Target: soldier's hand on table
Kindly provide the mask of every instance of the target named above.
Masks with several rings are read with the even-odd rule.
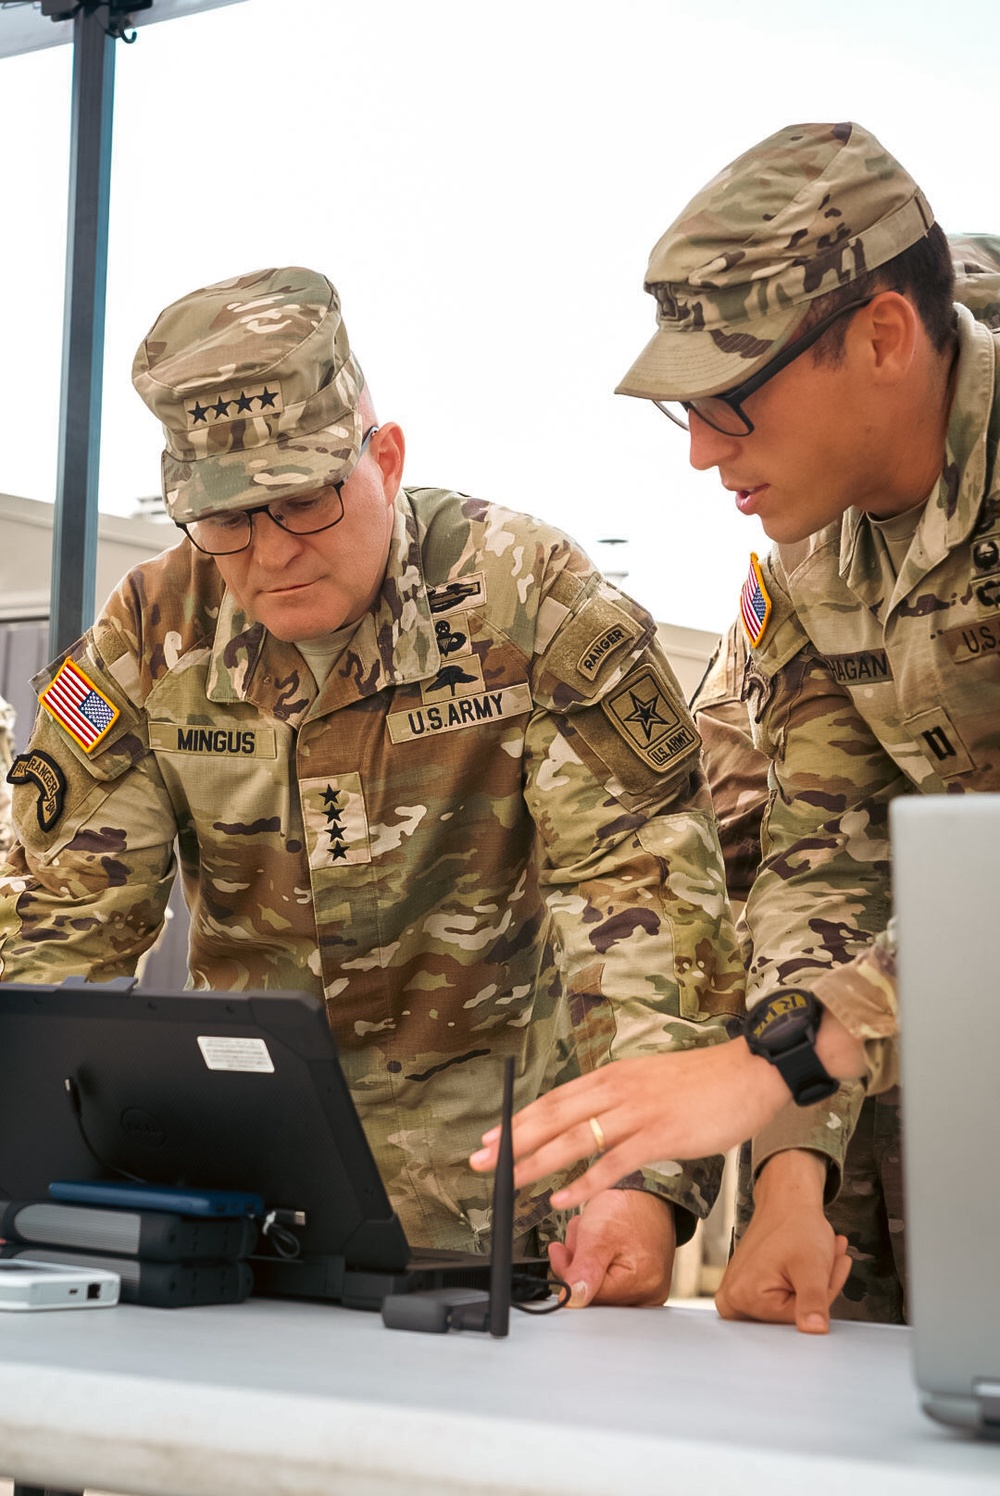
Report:
[[[845,1236],[836,1236],[822,1212],[826,1162],[819,1154],[793,1150],[773,1156],[765,1165],[754,1188],[755,1206],[751,1223],[727,1267],[715,1301],[722,1318],[795,1324],[801,1332],[820,1334],[829,1330],[829,1309],[849,1276],[851,1265]]]
[[[585,1174],[551,1197],[555,1208],[570,1208],[591,1199],[639,1167],[663,1160],[692,1159],[723,1151],[753,1135],[789,1101],[788,1088],[772,1065],[751,1053],[741,1038],[712,1047],[616,1061],[552,1090],[522,1110],[513,1121],[515,1184],[523,1186],[601,1152]],[[481,1172],[495,1168],[499,1128],[484,1133],[485,1147],[470,1157],[472,1168]]]
[[[570,1219],[564,1243],[551,1243],[549,1253],[552,1269],[572,1288],[571,1308],[590,1304],[627,1305],[662,1305],[669,1291],[676,1240],[672,1206],[654,1195],[638,1190],[608,1190],[593,1197],[582,1212]]]

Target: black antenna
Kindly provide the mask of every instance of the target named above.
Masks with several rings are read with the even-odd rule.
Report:
[[[514,1058],[505,1058],[501,1127],[493,1195],[493,1224],[490,1278],[489,1333],[495,1337],[508,1336],[511,1298],[514,1200],[512,1129]]]

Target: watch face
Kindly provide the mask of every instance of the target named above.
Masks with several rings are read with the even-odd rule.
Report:
[[[806,993],[790,990],[775,994],[760,1005],[759,1018],[755,1009],[748,1025],[749,1033],[755,1042],[765,1044],[769,1050],[779,1051],[802,1038],[811,1029],[813,1003]]]

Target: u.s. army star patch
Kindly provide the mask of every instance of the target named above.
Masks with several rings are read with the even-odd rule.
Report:
[[[617,691],[602,701],[602,706],[611,723],[639,757],[655,770],[662,771],[689,754],[697,745],[699,740],[692,727],[679,716],[668,688],[651,666],[644,666],[625,679]]]

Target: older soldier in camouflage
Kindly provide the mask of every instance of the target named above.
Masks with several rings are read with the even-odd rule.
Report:
[[[747,905],[753,1004],[790,985],[811,990],[827,1009],[813,1047],[831,1076],[864,1076],[871,1094],[895,1081],[896,988],[891,934],[887,808],[893,795],[1000,790],[1000,499],[995,461],[1000,415],[996,384],[998,337],[955,302],[948,244],[915,182],[865,129],[847,124],[789,126],[732,162],[695,197],[653,250],[645,283],[658,302],[658,332],[620,386],[621,392],[653,400],[689,433],[693,466],[717,469],[741,512],[759,515],[776,548],[764,562],[754,558],[740,607],[751,653],[742,692],[752,714],[754,747],[771,762],[770,792],[763,825],[763,862]],[[556,1201],[579,1201],[611,1170],[680,1146],[724,1146],[754,1122],[757,1211],[717,1299],[724,1314],[793,1320],[804,1330],[821,1331],[849,1269],[844,1242],[823,1219],[823,1203],[836,1195],[863,1090],[855,1084],[813,1108],[781,1107],[773,1067],[740,1042],[708,1054],[635,1061],[623,1079],[604,1073],[534,1105],[516,1133],[521,1179],[570,1159],[581,1136],[573,1108],[600,1112],[610,1152]],[[976,311],[987,316],[997,288],[976,281]],[[888,1233],[899,1243],[898,1202],[887,1201]],[[671,1091],[660,1101],[653,1076]],[[977,276],[976,253],[962,268]]]
[[[303,988],[323,997],[355,1100],[393,1203],[413,1245],[489,1250],[489,1183],[469,1172],[465,1156],[496,1110],[501,1060],[515,1056],[519,1102],[616,1057],[724,1040],[721,1016],[739,1007],[742,991],[710,801],[698,765],[698,738],[647,613],[606,583],[569,539],[534,519],[448,491],[400,488],[403,436],[393,422],[378,426],[329,281],[298,268],[252,273],[196,292],[165,309],[137,351],[133,382],[164,427],[163,486],[168,511],[190,538],[127,575],[91,631],[37,681],[41,707],[31,741],[13,769],[19,842],[6,869],[1,929],[5,979],[52,980],[72,971],[102,980],[130,972],[161,926],[177,848],[191,920],[190,973],[195,988]],[[663,1301],[676,1236],[684,1240],[716,1193],[717,1161],[664,1162],[610,1191],[551,1250],[582,1301]],[[521,1245],[561,1230],[544,1185],[518,1199]]]

